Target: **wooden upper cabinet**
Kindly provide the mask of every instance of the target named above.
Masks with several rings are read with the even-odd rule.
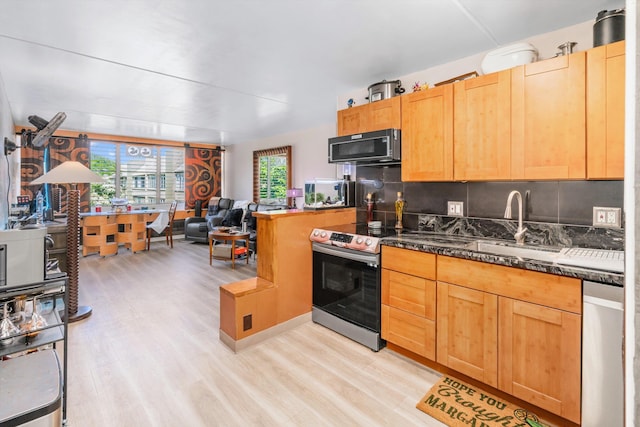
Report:
[[[396,96],[391,98],[362,105],[338,111],[337,116],[337,132],[338,136],[342,136],[392,128],[400,128],[401,124],[401,104],[400,97]]]
[[[397,96],[391,98],[374,102],[369,104],[369,118],[366,132],[367,131],[372,131],[388,129],[401,129],[401,98]]]
[[[575,53],[521,66],[512,69],[512,179],[586,179],[586,149],[585,64],[586,52]]]
[[[625,99],[625,42],[621,41],[592,49],[587,51],[587,179],[624,179],[624,121],[625,111],[624,107]]]
[[[499,297],[499,389],[574,422],[580,424],[581,368],[581,315],[503,297]]]
[[[455,83],[454,90],[454,180],[478,180],[509,179],[511,158],[511,70],[506,70]]]
[[[369,112],[369,104],[363,105],[337,111],[337,135],[342,136],[355,134],[363,132],[367,125],[367,120]]]
[[[498,386],[498,341],[498,327],[497,323],[498,297],[492,294],[449,284],[437,282],[437,351],[437,362],[494,387]]]
[[[420,91],[402,96],[402,181],[453,181],[453,84],[448,84],[424,91]]]

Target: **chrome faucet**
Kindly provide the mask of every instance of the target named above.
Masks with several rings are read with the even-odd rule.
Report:
[[[508,219],[512,219],[511,206],[514,195],[517,196],[518,206],[518,227],[516,232],[514,235],[517,244],[524,244],[524,236],[527,229],[523,227],[523,205],[522,196],[520,192],[515,190],[509,194],[505,211],[504,218]]]

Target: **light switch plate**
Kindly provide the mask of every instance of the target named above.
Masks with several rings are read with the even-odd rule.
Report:
[[[621,208],[601,207],[593,207],[593,227],[606,227],[621,228]]]
[[[458,201],[448,201],[447,203],[447,207],[448,215],[453,216],[464,216],[464,202]]]

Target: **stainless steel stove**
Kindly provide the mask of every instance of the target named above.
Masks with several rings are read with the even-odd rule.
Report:
[[[313,297],[312,320],[377,351],[387,344],[380,337],[381,312],[380,267],[380,237],[332,230],[314,229],[310,234],[313,250]]]

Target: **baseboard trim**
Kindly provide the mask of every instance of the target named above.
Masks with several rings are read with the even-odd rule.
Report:
[[[219,331],[219,339],[235,353],[237,353],[249,347],[269,339],[284,332],[295,328],[301,325],[312,321],[312,314],[309,312],[274,326],[270,328],[256,333],[240,340],[235,340],[221,329]]]

